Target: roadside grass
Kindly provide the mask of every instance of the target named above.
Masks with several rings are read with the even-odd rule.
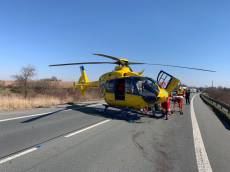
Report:
[[[10,89],[2,87],[0,87],[0,95],[6,95],[10,93]]]
[[[0,111],[9,111],[29,109],[35,108],[50,107],[63,104],[71,103],[75,103],[92,100],[100,100],[101,98],[99,89],[89,88],[87,91],[85,96],[82,96],[80,90],[73,88],[73,82],[68,82],[58,81],[58,82],[42,80],[35,81],[31,81],[28,90],[28,94],[27,98],[24,98],[23,88],[19,86],[13,82],[7,85],[1,84],[4,82],[0,82]]]
[[[6,111],[15,110],[27,109],[44,107],[48,107],[61,104],[64,103],[64,100],[62,100],[56,97],[46,96],[40,96],[33,98],[24,99],[23,97],[19,96],[1,96],[0,101],[0,110]]]
[[[209,87],[211,88],[207,88],[203,91],[208,94],[208,96],[212,97],[214,99],[225,103],[230,105],[230,88],[225,88],[221,87],[215,88],[217,87]]]
[[[90,90],[89,91],[85,96],[83,96],[79,94],[74,94],[54,95],[36,95],[32,97],[26,98],[26,99],[21,95],[9,93],[5,94],[0,94],[0,111],[7,111],[22,110],[36,108],[40,108],[49,107],[70,103],[76,103],[84,101],[96,100],[100,100],[101,99],[97,92],[98,91]]]
[[[5,93],[7,90],[8,89],[0,85],[0,94]]]

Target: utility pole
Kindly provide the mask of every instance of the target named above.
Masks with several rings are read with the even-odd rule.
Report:
[[[212,82],[212,89],[214,87],[213,83],[213,79]]]

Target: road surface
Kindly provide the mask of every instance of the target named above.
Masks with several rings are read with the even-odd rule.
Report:
[[[0,172],[109,172],[156,172],[160,171],[165,172],[169,171],[180,172],[212,171],[225,172],[230,171],[230,127],[215,115],[211,108],[204,104],[197,94],[193,100],[193,105],[185,105],[184,115],[175,114],[169,117],[169,120],[151,118],[134,114],[123,113],[115,109],[111,109],[103,113],[103,107],[100,102],[84,103],[80,105],[66,107],[39,109],[21,112],[0,112]]]

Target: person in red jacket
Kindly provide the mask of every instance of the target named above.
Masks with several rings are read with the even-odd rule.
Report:
[[[167,101],[162,103],[161,107],[162,107],[165,118],[165,120],[168,120],[168,117],[171,111],[171,95],[169,95],[169,98],[168,96]]]

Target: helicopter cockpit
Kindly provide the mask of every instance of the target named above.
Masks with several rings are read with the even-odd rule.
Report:
[[[146,77],[135,77],[134,79],[133,77],[134,83],[136,86],[137,91],[138,95],[142,96],[145,101],[149,103],[154,102],[156,101],[157,97],[158,93],[159,95],[159,90],[157,85],[155,81],[153,79]]]

